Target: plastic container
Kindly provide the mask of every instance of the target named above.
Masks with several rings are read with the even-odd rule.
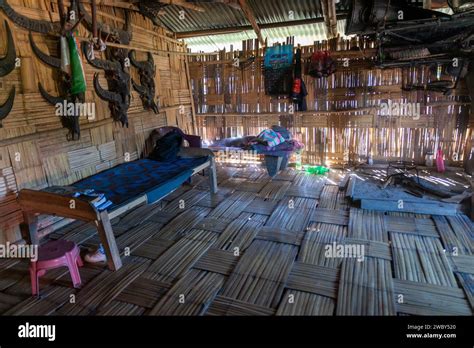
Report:
[[[441,149],[441,147],[439,147],[437,152],[436,163],[437,171],[440,172],[440,173],[445,171],[445,167],[443,157],[443,153]]]

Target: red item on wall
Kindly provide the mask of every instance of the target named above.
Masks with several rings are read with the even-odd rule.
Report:
[[[439,147],[437,152],[436,163],[437,171],[439,172],[443,172],[445,171],[445,167],[443,157],[443,153],[441,147]]]
[[[312,54],[308,70],[308,74],[313,77],[317,78],[326,77],[332,74],[336,71],[336,63],[331,57],[328,51],[317,51]]]
[[[292,91],[293,94],[300,94],[301,92],[301,78],[295,78],[293,82],[293,86]]]

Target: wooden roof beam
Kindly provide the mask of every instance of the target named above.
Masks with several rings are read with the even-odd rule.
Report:
[[[257,22],[254,14],[253,11],[248,4],[246,0],[239,0],[239,4],[245,16],[250,23],[253,29],[256,34],[258,39],[261,46],[265,46],[265,41],[261,32],[261,30]]]
[[[337,26],[336,6],[336,2],[333,0],[321,0],[321,3],[325,20],[327,31],[327,33],[328,39],[332,38],[337,37],[338,33]]]
[[[182,39],[194,37],[218,35],[235,33],[254,29],[249,25],[247,26],[238,26],[216,29],[201,30],[195,31],[177,32],[176,34],[178,39]],[[299,20],[262,24],[259,26],[261,30],[268,29],[294,26],[315,24],[325,22],[323,17],[309,19]],[[337,16],[338,20],[347,18],[346,14],[341,14]]]

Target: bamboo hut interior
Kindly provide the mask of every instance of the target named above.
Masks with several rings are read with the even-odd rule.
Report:
[[[0,315],[209,316],[261,315],[268,316],[472,316],[474,312],[474,132],[474,2],[463,0],[226,0],[204,1],[166,0],[0,0]],[[59,258],[65,267],[50,266]]]

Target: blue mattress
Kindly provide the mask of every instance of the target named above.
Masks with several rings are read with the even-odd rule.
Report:
[[[174,161],[166,162],[162,162],[146,159],[125,163],[77,182],[71,186],[81,189],[93,189],[97,192],[105,194],[106,198],[113,203],[107,210],[112,210],[144,194],[147,195],[148,203],[152,203],[164,197],[182,184],[192,175],[193,169],[207,161],[208,157],[202,157],[198,158],[181,158]]]

